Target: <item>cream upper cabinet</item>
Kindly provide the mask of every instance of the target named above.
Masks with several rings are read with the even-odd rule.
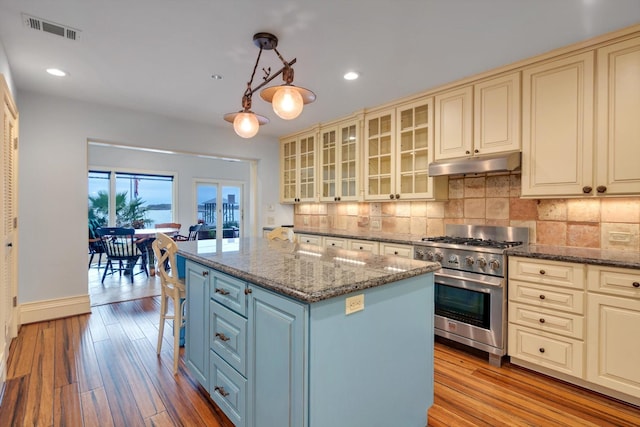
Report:
[[[470,155],[472,150],[472,136],[473,92],[472,85],[460,88],[435,95],[435,160],[464,157]]]
[[[640,107],[640,37],[638,37],[597,49],[598,80],[597,85],[597,125],[596,178],[594,182],[594,194],[640,194],[640,121],[639,117]]]
[[[357,201],[360,196],[360,180],[359,176],[360,152],[360,127],[361,119],[352,119],[330,126],[321,128],[319,145],[320,201]]]
[[[591,382],[635,397],[640,400],[640,369],[637,364],[640,353],[640,340],[638,336],[640,329],[640,270],[636,270],[588,265],[588,279],[587,327],[588,331],[587,356],[587,372],[586,379]]]
[[[315,129],[295,136],[282,139],[280,143],[281,170],[280,189],[280,199],[281,203],[311,202],[318,201],[316,187],[317,149],[317,137],[318,131]]]
[[[523,136],[522,187],[522,197],[531,197],[583,195],[591,184],[593,173],[593,103],[594,81],[594,53],[590,51],[523,69]]]
[[[520,123],[521,119],[520,108],[520,72],[515,72],[435,95],[436,124],[435,129],[435,160],[470,157],[521,150]]]
[[[428,176],[428,165],[433,159],[433,98],[429,97],[397,106],[397,108],[366,117],[365,174],[365,200],[427,199],[446,198],[446,177],[432,178]]]

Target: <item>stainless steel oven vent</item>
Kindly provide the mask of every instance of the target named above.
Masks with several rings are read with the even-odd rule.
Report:
[[[25,27],[35,30],[59,36],[73,41],[77,40],[81,31],[67,26],[44,20],[40,18],[22,13],[22,20]]]

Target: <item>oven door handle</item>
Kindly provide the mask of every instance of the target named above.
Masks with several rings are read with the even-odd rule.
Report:
[[[504,283],[504,279],[491,276],[481,276],[485,279],[477,279],[467,276],[463,276],[451,275],[444,273],[443,274],[441,270],[433,275],[436,277],[440,277],[448,279],[455,281],[470,282],[480,285],[484,286],[499,287],[503,287]],[[451,283],[442,283],[447,284],[451,285]]]

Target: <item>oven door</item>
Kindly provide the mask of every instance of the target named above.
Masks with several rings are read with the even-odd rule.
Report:
[[[435,334],[471,346],[495,355],[501,356],[505,354],[505,321],[506,301],[504,287],[504,279],[495,277],[471,273],[464,273],[442,269],[434,274],[435,288]]]

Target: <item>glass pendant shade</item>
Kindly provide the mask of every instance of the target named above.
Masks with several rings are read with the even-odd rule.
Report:
[[[244,138],[250,138],[256,135],[259,129],[259,123],[258,119],[254,113],[248,112],[239,112],[233,121],[233,126],[236,133],[240,136]]]
[[[303,99],[299,92],[294,88],[287,85],[279,87],[273,96],[272,102],[273,110],[280,118],[287,120],[294,119],[300,115],[303,109],[304,104]]]

